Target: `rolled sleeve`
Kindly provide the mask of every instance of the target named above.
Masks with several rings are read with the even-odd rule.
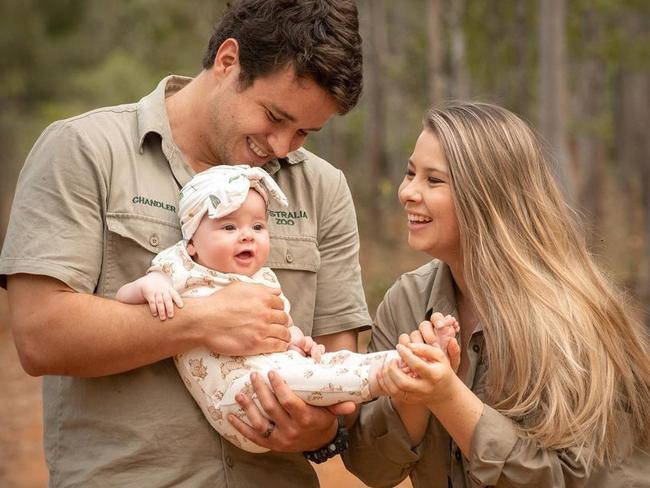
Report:
[[[497,412],[489,406],[484,405],[483,412],[474,432],[471,444],[469,464],[471,475],[483,484],[490,485],[495,485],[501,475],[504,465],[510,456],[519,438],[512,421]]]
[[[523,438],[518,434],[515,422],[485,404],[482,416],[475,430],[470,449],[469,474],[473,481],[481,485],[517,487],[542,486],[547,487],[577,487],[585,485],[589,474],[586,464],[577,454],[575,449],[554,450],[542,448],[533,440]]]
[[[6,287],[6,275],[24,273],[50,276],[64,282],[74,290],[91,293],[95,290],[102,260],[103,232],[102,206],[106,196],[106,176],[91,144],[78,127],[71,123],[59,122],[49,127],[41,136],[30,153],[20,175],[0,262],[0,278]]]

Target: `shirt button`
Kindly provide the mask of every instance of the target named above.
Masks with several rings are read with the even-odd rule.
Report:
[[[286,255],[286,260],[288,263],[292,263],[293,262],[293,258],[292,254],[288,253]]]
[[[456,460],[460,462],[462,457],[460,449],[456,449],[455,452],[455,456]]]
[[[234,463],[231,456],[227,456],[226,459],[226,463],[228,467],[232,468]]]
[[[474,352],[478,354],[480,351],[480,346],[478,344],[474,344],[472,348]]]
[[[159,237],[155,234],[153,234],[152,236],[151,234],[149,241],[151,246],[157,247],[159,245],[160,241]]]

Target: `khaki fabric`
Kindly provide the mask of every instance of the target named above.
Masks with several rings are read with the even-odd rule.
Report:
[[[519,437],[514,422],[486,405],[473,437],[470,458],[466,459],[439,422],[432,415],[422,444],[411,449],[409,437],[388,398],[384,397],[362,406],[358,420],[350,432],[350,448],[342,455],[346,466],[370,486],[387,487],[394,486],[410,475],[414,487],[441,488],[463,488],[488,486],[509,487],[584,487],[621,488],[650,486],[650,455],[630,446],[632,437],[625,414],[620,416],[621,428],[620,435],[621,455],[615,466],[590,472],[578,458],[574,449],[552,450],[540,448],[536,443]],[[378,309],[369,350],[376,351],[394,348],[400,334],[410,332],[433,311],[457,316],[451,273],[445,264],[435,260],[414,271],[403,275],[387,293]],[[467,349],[469,365],[464,381],[480,399],[485,400],[485,384],[487,369],[483,331],[479,326],[471,336]]]
[[[165,110],[164,97],[186,85],[190,79],[171,76],[161,81],[156,90],[137,103],[104,108],[50,125],[36,142],[21,172],[0,262],[0,284],[6,287],[6,276],[20,272],[55,277],[78,291],[111,298],[122,284],[136,279],[146,271],[155,255],[181,239],[177,214],[179,190],[193,175],[173,140]],[[249,454],[221,440],[210,426],[180,380],[171,358],[127,373],[92,379],[55,376],[44,378],[45,453],[50,472],[50,485],[58,487],[162,487],[318,486],[316,474],[301,454]],[[282,161],[274,161],[266,166],[289,199],[289,208],[270,207],[271,254],[268,265],[275,270],[285,294],[293,304],[292,318],[305,334],[316,336],[365,327],[370,323],[360,278],[356,219],[349,190],[342,172],[302,148]]]

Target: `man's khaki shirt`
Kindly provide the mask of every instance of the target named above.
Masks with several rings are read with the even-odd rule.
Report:
[[[620,417],[620,459],[609,469],[589,470],[572,449],[554,450],[541,448],[533,441],[521,438],[518,434],[514,422],[486,405],[473,437],[469,459],[465,457],[439,422],[432,415],[423,442],[412,449],[408,434],[387,397],[362,406],[357,422],[350,431],[350,448],[342,455],[346,466],[370,486],[391,487],[410,475],[414,488],[458,488],[490,486],[532,488],[575,487],[617,488],[650,487],[650,455],[635,447],[630,453],[632,435],[625,415]],[[451,274],[447,265],[435,260],[414,271],[404,274],[387,293],[378,309],[369,350],[374,351],[394,348],[400,334],[410,332],[433,311],[458,317]],[[480,325],[471,336],[467,349],[469,365],[464,381],[478,397],[485,401],[485,384],[487,369],[483,331]]]
[[[155,254],[182,239],[177,215],[179,190],[193,175],[173,140],[163,99],[189,82],[187,78],[169,77],[161,81],[156,90],[137,103],[99,109],[49,126],[33,147],[20,176],[0,263],[1,284],[6,287],[6,275],[21,273],[52,276],[80,292],[112,298],[120,286],[143,275]],[[45,447],[51,486],[188,487],[319,486],[315,473],[301,454],[249,454],[222,440],[208,423],[182,383],[171,358],[126,373],[91,379],[57,376],[44,377],[44,407]],[[358,259],[359,240],[352,199],[342,172],[302,148],[282,161],[273,161],[266,166],[289,199],[289,208],[270,208],[271,251],[267,265],[274,269],[292,306],[292,319],[307,335],[320,336],[370,325],[362,287]]]

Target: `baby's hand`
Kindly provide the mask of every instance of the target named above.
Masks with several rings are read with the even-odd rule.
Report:
[[[168,276],[161,272],[154,271],[143,277],[141,282],[142,294],[148,303],[153,317],[157,316],[163,321],[174,316],[174,304],[180,308],[183,308],[183,302],[181,297],[178,292],[174,289]]]
[[[313,340],[311,336],[304,336],[305,342],[303,346],[303,350],[305,351],[307,355],[313,358],[316,362],[320,362],[322,354],[325,352],[325,346],[317,343]]]
[[[308,356],[313,358],[316,362],[320,362],[321,357],[325,350],[325,346],[321,344],[316,343],[310,336],[304,336],[289,345],[289,350],[293,350],[299,352],[303,356]]]
[[[305,336],[297,326],[291,325],[289,329],[291,337],[291,341],[289,346],[289,350],[294,350],[305,356],[310,356],[317,362],[319,362],[322,355],[325,351],[325,346],[316,343],[311,336]]]

